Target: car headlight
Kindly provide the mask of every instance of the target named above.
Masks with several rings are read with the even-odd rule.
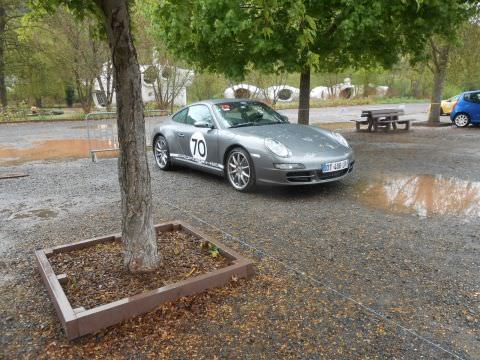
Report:
[[[270,150],[271,152],[280,157],[287,157],[291,154],[290,153],[289,149],[284,145],[278,141],[270,138],[266,138],[265,140],[265,144],[266,148]]]
[[[332,137],[338,142],[342,145],[346,147],[350,147],[347,141],[341,134],[334,132],[332,132]]]

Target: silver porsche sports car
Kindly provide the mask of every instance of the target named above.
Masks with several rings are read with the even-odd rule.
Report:
[[[353,152],[345,138],[338,133],[314,127],[289,123],[287,118],[261,102],[241,99],[224,99],[203,101],[185,107],[155,127],[152,135],[153,151],[158,168],[168,170],[177,165],[183,165],[225,176],[236,190],[248,191],[257,183],[292,185],[314,184],[342,179],[351,173],[355,162]]]

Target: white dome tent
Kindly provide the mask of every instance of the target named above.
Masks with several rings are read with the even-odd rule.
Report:
[[[387,95],[389,88],[388,86],[376,86],[376,91],[377,95],[383,97]]]
[[[358,88],[352,84],[350,78],[345,78],[342,83],[336,84],[330,87],[324,86],[319,86],[312,89],[310,93],[311,98],[321,100],[325,100],[333,98],[350,98],[355,97],[358,93]]]
[[[253,85],[247,84],[238,84],[233,86],[226,89],[225,89],[224,93],[224,97],[227,98],[231,99],[236,98],[257,98],[261,97],[261,89]]]
[[[285,85],[277,85],[275,86],[271,86],[266,89],[266,92],[268,99],[274,102],[291,102],[299,99],[299,89],[291,86]]]
[[[154,87],[160,88],[162,92],[161,96],[165,98],[171,97],[175,94],[174,101],[174,105],[183,106],[187,104],[187,89],[192,83],[195,74],[192,70],[180,68],[175,68],[174,76],[176,80],[175,88],[172,83],[168,78],[172,76],[170,68],[157,63],[146,65],[140,65],[141,79],[141,83],[142,101],[147,102],[156,101]],[[95,79],[93,97],[94,104],[97,109],[105,109],[106,94],[104,89],[106,89],[108,84],[106,78],[107,68],[107,64],[104,64],[100,79],[103,84],[99,84],[98,79]],[[161,75],[159,79],[153,82],[147,81],[145,74],[150,69],[156,69]],[[109,89],[113,92],[112,105],[116,105],[115,89]],[[163,86],[158,86],[157,81],[161,81]],[[112,82],[109,86],[112,87]]]
[[[339,84],[338,83],[339,88],[339,92],[338,96],[342,98],[347,98],[347,99],[355,96],[356,92],[355,86],[351,84],[351,79],[347,77],[348,78],[345,78],[343,83]]]
[[[319,86],[314,88],[313,88],[310,93],[310,97],[313,99],[321,100],[325,100],[329,98],[330,97],[329,88],[325,86]]]

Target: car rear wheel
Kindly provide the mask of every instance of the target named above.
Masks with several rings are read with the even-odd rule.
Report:
[[[463,113],[459,113],[461,114],[457,114],[454,119],[454,122],[457,127],[464,127],[468,126],[470,122],[470,118],[467,114]]]
[[[162,170],[169,170],[172,168],[168,144],[164,136],[160,135],[155,138],[153,149],[155,160],[158,167]]]
[[[236,148],[229,152],[226,163],[226,174],[228,179],[230,183],[235,189],[239,191],[246,192],[250,190],[254,187],[256,181],[255,176],[254,166],[250,156],[244,149],[240,148]]]

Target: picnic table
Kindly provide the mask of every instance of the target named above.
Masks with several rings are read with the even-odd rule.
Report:
[[[368,131],[377,131],[379,127],[384,128],[388,131],[392,128],[397,130],[397,125],[400,124],[405,125],[405,130],[410,130],[410,123],[413,119],[400,118],[404,113],[403,109],[372,109],[370,110],[363,110],[361,114],[360,119],[355,119],[357,132],[361,129],[361,125],[367,125]]]

